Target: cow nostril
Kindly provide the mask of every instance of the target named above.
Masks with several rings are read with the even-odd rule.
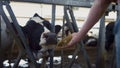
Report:
[[[45,33],[43,36],[44,38],[48,38],[49,36]]]
[[[48,38],[47,34],[45,37],[46,38]]]
[[[43,35],[43,38],[47,37],[46,36],[45,32]]]

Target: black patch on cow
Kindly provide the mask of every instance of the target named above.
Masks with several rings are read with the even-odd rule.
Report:
[[[38,23],[34,22],[36,21],[34,21],[32,20],[28,21],[26,26],[22,27],[23,33],[24,31],[25,37],[26,35],[29,40],[29,43],[30,47],[33,51],[36,50],[40,50],[41,48],[39,45],[41,35],[44,31],[44,27]]]
[[[60,25],[56,25],[55,28],[55,32],[57,35],[60,31],[62,27]]]
[[[39,44],[41,42],[40,38],[43,32],[45,32],[45,30],[44,27],[46,27],[48,30],[51,30],[51,28],[52,27],[49,21],[46,20],[38,15],[38,14],[35,14],[33,17],[38,17],[43,20],[43,22],[41,22],[42,24],[39,23],[37,23],[34,20],[29,20],[24,27],[21,27],[24,34],[28,40],[30,48],[33,52],[36,52],[42,48]],[[57,26],[55,26],[55,29],[56,31],[54,31],[58,33],[61,30],[61,26],[59,26],[57,25]],[[54,37],[53,38],[55,38],[55,39],[53,39],[53,40],[56,40],[56,38]],[[48,43],[52,43],[50,41]],[[50,38],[47,39],[50,40]],[[57,41],[54,42],[57,43]],[[54,34],[53,36],[55,36]],[[44,24],[42,25],[42,24]],[[52,35],[51,35],[52,36]],[[51,40],[52,41],[52,40]]]
[[[45,37],[47,42],[46,41],[46,45],[53,44],[57,44],[57,35],[54,33],[53,33],[47,32],[49,33],[45,33],[44,36]]]
[[[49,30],[51,30],[51,26],[52,27],[50,23],[48,23],[50,22],[45,20],[42,22],[45,27]]]
[[[105,43],[105,47],[107,51],[109,51],[111,46],[112,43],[113,45],[114,41],[114,32],[113,34],[114,26],[115,22],[111,22],[107,25],[106,26],[106,30],[105,34],[106,36]]]

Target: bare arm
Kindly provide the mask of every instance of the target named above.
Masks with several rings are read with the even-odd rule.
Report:
[[[90,29],[94,26],[104,13],[111,2],[108,0],[95,0],[94,4],[90,10],[89,14],[81,30],[77,33],[72,34],[72,38],[71,41],[66,45],[68,46],[64,46],[66,47],[64,48],[69,47],[74,45],[82,39]]]
[[[78,33],[78,37],[79,35],[78,39],[81,40],[82,38],[82,36],[83,38],[85,34],[86,36],[86,34],[98,21],[104,13],[111,2],[108,0],[95,0],[95,1],[91,9],[90,10],[89,14],[82,28]]]

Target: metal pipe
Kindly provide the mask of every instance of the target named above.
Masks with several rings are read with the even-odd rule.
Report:
[[[26,52],[28,55],[28,56],[33,64],[36,66],[37,66],[36,62],[32,53],[30,50],[30,48],[29,48],[24,35],[20,27],[14,14],[11,8],[11,7],[7,1],[4,2],[6,6],[6,8],[11,18],[16,29],[21,40],[21,41],[23,44],[25,48]]]
[[[76,20],[74,16],[74,14],[71,6],[69,6],[69,11],[72,21],[74,29],[75,27],[74,32],[78,32],[79,30],[77,25]]]
[[[52,29],[50,30],[53,32],[55,32],[55,19],[56,9],[56,5],[52,5],[52,18],[51,23],[52,27],[51,25]],[[48,50],[50,51],[50,68],[53,68],[53,64],[54,56],[54,50],[52,49]]]
[[[67,22],[69,28],[72,33],[74,32],[74,30],[70,22],[70,20],[69,16],[67,12],[68,6],[64,6],[64,11],[65,9],[64,14],[65,18]]]
[[[100,20],[100,23],[99,36],[97,49],[97,57],[96,64],[96,68],[105,68],[105,13]]]
[[[4,12],[3,7],[3,3],[4,2],[0,1],[0,14],[4,20],[6,24],[6,26],[10,31],[10,35],[13,35],[17,43],[22,46],[22,44],[21,44],[19,39],[18,38],[18,37],[15,33],[12,26],[11,26],[10,22],[8,18]],[[19,60],[14,63],[16,63],[15,65],[17,68],[19,61]],[[20,59],[20,55],[19,57],[16,59]],[[19,48],[22,49],[22,47]],[[2,53],[1,51],[0,53]]]
[[[77,43],[77,48],[74,53],[72,59],[72,60],[69,67],[71,67],[74,61],[76,56],[78,53],[78,51],[82,50],[81,51],[83,52],[84,58],[88,67],[89,68],[91,68],[91,64],[90,63],[89,58],[86,51],[84,47],[84,45],[82,39],[78,45]],[[74,29],[74,32],[78,32],[79,31],[77,25],[74,15],[73,11],[71,6],[69,6],[69,11],[72,21]]]
[[[51,31],[52,29],[52,32],[55,32],[55,21],[56,9],[56,5],[52,5],[52,20],[51,21],[52,27]]]

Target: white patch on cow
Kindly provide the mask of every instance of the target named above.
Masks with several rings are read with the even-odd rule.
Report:
[[[41,34],[39,45],[42,45],[46,43],[46,38],[43,37],[44,32],[43,34],[42,32],[42,36]]]
[[[47,50],[51,49],[55,49],[55,45],[41,45],[42,47],[42,49],[38,51],[37,55],[36,56],[37,59],[39,59],[44,56],[48,56],[49,54]]]
[[[65,31],[69,29],[66,25],[64,28]]]
[[[43,34],[50,32],[50,30],[49,30],[45,27],[44,26],[44,31],[41,35],[40,39],[41,41],[40,40],[39,45],[42,45],[46,43],[46,39],[47,38],[43,37]]]
[[[37,54],[36,54],[33,52],[34,57],[38,60],[39,59],[45,56],[48,56],[49,55],[48,51],[43,51],[39,50]]]
[[[49,30],[48,30],[44,25],[44,32],[46,33],[51,31]]]
[[[86,43],[86,44],[96,41],[95,39],[89,39]]]
[[[33,17],[29,19],[32,20],[36,22],[37,23],[38,23],[43,26],[42,22],[45,21],[38,17]]]
[[[38,59],[45,55],[45,56],[49,55],[48,51],[47,50],[51,49],[55,49],[55,46],[57,45],[51,45],[47,44],[46,46],[46,39],[43,35],[44,33],[48,33],[47,32],[43,32],[40,39],[41,40],[39,44],[42,48],[37,54],[36,56]]]

